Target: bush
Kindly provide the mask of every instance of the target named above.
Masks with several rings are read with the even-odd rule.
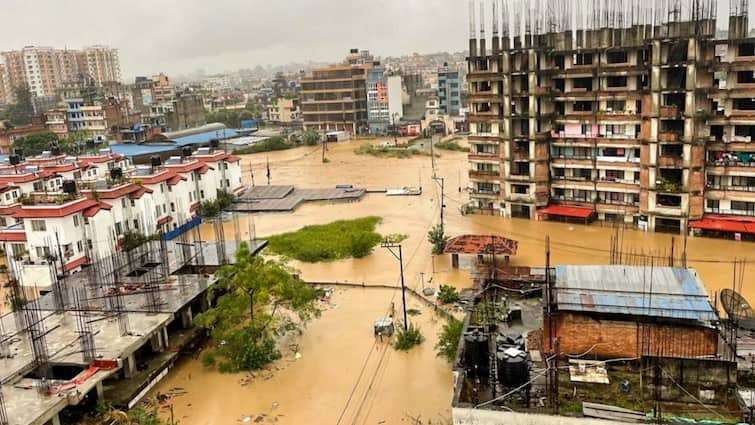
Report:
[[[216,199],[204,201],[201,205],[199,212],[200,216],[205,217],[214,217],[218,215],[223,211],[232,205],[235,199],[233,195],[224,190],[218,190],[217,192]]]
[[[216,362],[215,353],[211,351],[207,351],[202,354],[202,356],[201,361],[203,366],[206,367],[210,367],[214,366]]]
[[[428,241],[433,245],[432,252],[434,255],[438,255],[442,254],[449,238],[445,235],[443,227],[439,224],[434,227],[428,233]]]
[[[408,351],[413,347],[420,344],[424,341],[424,337],[418,327],[410,323],[405,331],[402,325],[400,326],[396,334],[396,338],[393,345],[396,350],[403,351]]]
[[[359,155],[369,155],[377,157],[392,158],[397,158],[404,159],[413,157],[415,155],[424,155],[424,153],[417,149],[413,148],[389,147],[377,147],[365,142],[353,151]]]
[[[457,140],[459,138],[455,138],[447,141],[440,141],[435,144],[435,148],[446,150],[462,152],[468,152],[470,151],[469,147],[464,147],[460,145]]]
[[[262,142],[254,144],[244,148],[234,149],[233,154],[252,154],[256,153],[292,149],[295,145],[281,136],[276,136]]]
[[[372,216],[363,218],[350,220],[341,220],[323,225],[314,225],[306,226],[297,231],[268,237],[268,249],[277,254],[284,255],[306,262],[330,261],[348,258],[361,258],[369,255],[374,247],[382,241],[382,236],[374,231],[381,218]]]
[[[444,304],[450,304],[458,302],[460,299],[459,293],[457,291],[454,287],[447,285],[440,285],[440,287],[438,299]]]
[[[449,364],[451,364],[455,361],[458,346],[461,336],[463,328],[463,323],[455,318],[451,318],[446,325],[444,325],[439,335],[438,341],[435,347],[437,356],[446,359]]]

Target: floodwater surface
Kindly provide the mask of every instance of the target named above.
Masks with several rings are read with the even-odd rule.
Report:
[[[400,291],[373,289],[337,290],[332,302],[336,305],[310,324],[299,341],[301,357],[298,361],[288,352],[277,365],[281,370],[260,373],[246,385],[239,384],[245,374],[224,375],[204,369],[198,360],[185,360],[155,389],[164,393],[179,386],[188,392],[174,399],[175,416],[184,424],[210,424],[252,421],[265,414],[262,420],[286,424],[315,423],[337,423],[343,408],[347,406],[340,423],[391,424],[409,420],[406,415],[434,422],[450,418],[452,375],[447,363],[435,357],[433,348],[441,323],[426,308],[417,319],[427,340],[421,347],[404,354],[374,343],[371,325],[393,299],[400,310]],[[269,160],[272,185],[289,184],[304,188],[329,188],[341,183],[375,189],[422,186],[422,196],[394,197],[370,193],[359,202],[304,204],[292,213],[238,216],[238,223],[225,222],[225,237],[249,239],[252,232],[259,238],[315,224],[373,215],[383,218],[377,230],[382,234],[401,233],[409,237],[402,243],[406,284],[417,289],[447,284],[461,288],[470,287],[469,266],[473,259],[462,257],[462,269],[451,269],[449,255],[432,256],[426,234],[440,219],[440,184],[430,179],[433,174],[430,156],[418,156],[408,159],[387,159],[353,154],[360,141],[329,145],[328,162],[322,162],[320,148],[304,147],[293,150],[244,156],[242,165],[247,183],[251,180],[250,163],[256,184],[266,184],[265,167]],[[461,205],[467,201],[468,165],[465,153],[440,151],[441,157],[436,160],[436,176],[444,178],[444,218],[447,234],[497,234],[519,241],[519,251],[510,261],[515,266],[542,266],[545,262],[546,237],[550,238],[551,264],[608,264],[613,228],[597,224],[589,226],[461,214]],[[377,247],[367,258],[312,264],[292,262],[306,281],[347,282],[399,285],[399,263],[388,251]],[[705,238],[688,238],[687,247],[688,266],[696,268],[711,294],[733,285],[733,258],[755,260],[755,244]],[[626,230],[621,233],[621,250],[661,254],[671,251],[672,235]],[[742,293],[752,302],[755,298],[755,287],[746,281]],[[201,227],[202,238],[214,239],[213,226],[206,224]],[[676,235],[676,254],[682,249],[682,239]],[[410,307],[419,302],[408,297]],[[355,386],[363,366],[363,376]]]

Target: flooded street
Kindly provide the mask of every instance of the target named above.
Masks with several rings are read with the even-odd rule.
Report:
[[[399,291],[371,289],[337,290],[332,301],[337,307],[324,311],[322,317],[312,322],[300,340],[301,359],[297,360],[287,351],[270,379],[259,378],[244,387],[238,383],[244,375],[224,375],[204,369],[198,360],[185,360],[154,390],[164,392],[179,386],[189,393],[175,399],[175,414],[182,424],[237,423],[242,417],[264,414],[271,420],[278,415],[277,423],[336,423],[370,351],[374,350],[341,423],[399,423],[408,414],[435,421],[450,418],[452,372],[444,361],[436,358],[433,347],[441,324],[427,308],[415,321],[420,324],[427,341],[407,354],[388,349],[383,356],[384,345],[373,347],[372,321],[384,313],[392,298],[400,309]],[[354,155],[358,141],[329,146],[327,164],[321,161],[321,148],[304,147],[292,150],[245,156],[242,162],[245,180],[250,181],[250,162],[254,169],[255,184],[266,184],[265,163],[269,159],[272,185],[292,184],[302,188],[329,188],[342,183],[376,190],[422,185],[422,196],[388,197],[382,194],[369,194],[358,203],[304,204],[292,213],[239,216],[240,237],[247,239],[252,231],[260,238],[314,224],[324,224],[334,220],[376,215],[383,219],[377,230],[383,234],[397,233],[409,235],[403,243],[406,285],[416,288],[449,284],[462,288],[470,286],[469,258],[462,258],[462,270],[451,269],[449,256],[432,257],[426,232],[439,221],[439,186],[432,181],[431,158],[425,155],[403,160]],[[513,266],[543,266],[546,238],[550,235],[552,264],[607,264],[609,259],[611,227],[574,225],[477,215],[461,216],[460,207],[468,198],[460,189],[467,187],[467,153],[442,151],[436,162],[438,176],[445,178],[446,232],[450,237],[467,233],[500,235],[520,241],[518,254],[510,260]],[[347,282],[399,285],[399,264],[388,251],[378,248],[367,258],[314,264],[292,263],[308,282]],[[704,238],[688,238],[688,265],[697,269],[710,293],[732,286],[732,257],[755,261],[755,244]],[[655,252],[660,255],[671,250],[671,235],[624,230],[621,250]],[[743,296],[755,302],[755,287],[744,281]],[[214,239],[211,225],[202,225],[202,238]],[[225,224],[225,238],[234,238],[234,224],[230,221]],[[408,296],[409,307],[419,308],[419,302]],[[681,249],[681,239],[677,236],[677,258]],[[369,392],[369,381],[375,376]]]

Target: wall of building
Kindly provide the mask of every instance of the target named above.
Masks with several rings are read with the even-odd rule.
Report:
[[[496,411],[481,409],[455,407],[452,409],[453,425],[498,425],[502,424],[511,425],[607,425],[609,422],[602,420],[586,418],[559,416],[539,414],[531,414],[515,412]],[[625,422],[612,421],[610,423],[623,423]]]
[[[660,354],[666,356],[701,356],[716,355],[718,351],[718,332],[714,329],[702,327],[691,327],[667,325],[641,324],[636,322],[595,318],[581,314],[562,312],[553,317],[555,336],[559,337],[559,351],[564,354],[577,355],[588,352],[593,356],[604,359],[615,358],[635,358],[640,356],[645,346],[645,354]],[[544,322],[543,339],[543,349],[546,353],[551,350],[549,338],[549,326],[547,318]]]

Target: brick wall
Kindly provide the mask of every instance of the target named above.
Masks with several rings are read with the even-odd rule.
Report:
[[[635,322],[597,319],[584,315],[569,313],[560,313],[552,319],[560,345],[559,349],[562,354],[576,355],[589,352],[598,358],[632,358],[639,357],[642,346],[647,347],[646,353],[659,354],[666,356],[693,356],[716,355],[718,346],[717,330],[700,327],[664,326],[649,324],[644,325]],[[544,321],[544,332],[543,351],[550,352],[548,321]]]

